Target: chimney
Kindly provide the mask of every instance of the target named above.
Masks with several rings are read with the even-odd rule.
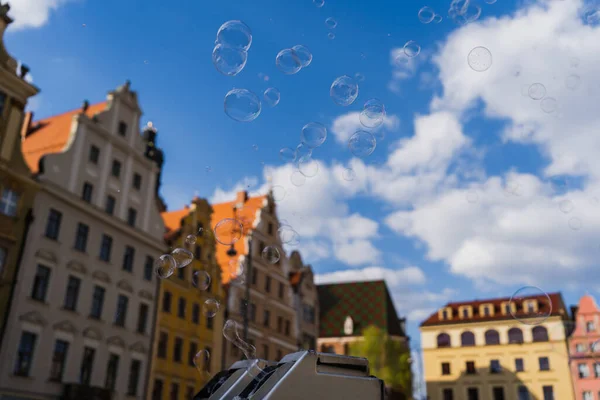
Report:
[[[84,100],[84,102],[83,102],[81,110],[82,110],[82,113],[86,113],[89,107],[89,102],[88,100]]]
[[[31,123],[33,119],[33,112],[26,112],[24,117],[23,122],[21,129],[21,139],[24,140],[27,136],[27,135],[31,128]]]
[[[243,205],[248,199],[248,192],[246,191],[238,191],[236,197],[236,204],[241,204]]]
[[[25,64],[21,64],[20,69],[20,77],[21,79],[25,79],[26,76],[30,70],[30,68],[26,65]]]

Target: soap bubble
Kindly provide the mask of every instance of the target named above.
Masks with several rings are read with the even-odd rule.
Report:
[[[533,99],[534,100],[540,100],[545,97],[546,93],[546,89],[544,85],[540,83],[534,83],[529,86],[528,93],[529,97]]]
[[[556,99],[552,97],[546,97],[540,102],[540,106],[543,111],[547,113],[553,113],[558,107],[558,103]]]
[[[433,21],[435,16],[436,15],[434,11],[431,7],[425,6],[420,9],[418,13],[418,17],[421,22],[425,24],[427,24]]]
[[[188,265],[192,262],[194,257],[192,252],[186,249],[180,248],[176,248],[171,252],[171,256],[173,257],[176,262],[177,268],[183,268]]]
[[[274,107],[279,103],[280,99],[280,93],[278,89],[271,87],[267,89],[266,89],[263,95],[265,101],[269,106]]]
[[[186,244],[191,245],[195,244],[197,239],[195,235],[189,234],[191,235],[187,235],[185,241]]]
[[[236,48],[226,46],[218,43],[213,50],[212,57],[213,64],[217,70],[224,75],[229,76],[234,76],[241,72],[245,66],[247,61],[247,52]]]
[[[203,291],[207,290],[210,287],[211,283],[211,277],[206,271],[202,270],[198,271],[193,272],[192,281],[193,286],[194,286]]]
[[[251,360],[256,358],[256,348],[252,345],[242,340],[239,335],[238,323],[232,320],[227,320],[224,325],[223,329],[223,333],[224,337],[234,345],[240,349],[247,359]]]
[[[280,150],[279,154],[281,159],[285,162],[294,162],[296,159],[296,151],[290,148],[286,147]]]
[[[327,35],[330,40],[336,39],[335,38],[335,34],[333,32],[329,32],[328,35]]]
[[[216,43],[224,45],[233,48],[248,51],[252,42],[252,34],[250,29],[244,22],[237,20],[231,20],[222,24],[217,33]]]
[[[537,287],[531,286],[526,286],[517,290],[511,297],[509,302],[511,315],[515,319],[526,325],[538,325],[544,322],[552,313],[552,303],[549,295]],[[534,303],[530,301],[535,300]]]
[[[215,225],[214,230],[215,239],[220,243],[224,245],[229,245],[233,244],[239,240],[242,236],[243,232],[243,226],[240,221],[232,218],[225,218],[220,221]]]
[[[565,199],[566,200],[562,200],[559,204],[559,208],[563,213],[567,214],[571,212],[574,208],[574,204],[569,200]]]
[[[572,74],[567,77],[565,81],[565,85],[568,89],[572,90],[576,90],[579,87],[581,79],[579,75],[573,74]]]
[[[412,58],[418,55],[419,54],[421,49],[419,45],[414,41],[410,40],[410,41],[406,42],[403,48],[404,53],[407,57]]]
[[[306,181],[306,176],[299,171],[300,170],[295,170],[290,176],[290,180],[293,185],[298,187],[303,185]]]
[[[296,56],[297,58],[300,62],[302,68],[307,67],[312,61],[313,56],[309,49],[306,46],[302,45],[295,45],[291,49]]]
[[[249,122],[254,120],[260,115],[261,109],[261,103],[259,98],[252,92],[246,89],[231,89],[225,97],[224,105],[225,113],[231,118],[237,121],[244,122]]]
[[[303,144],[312,149],[316,148],[322,145],[325,141],[327,137],[327,130],[325,126],[319,123],[315,122],[310,122],[305,125],[302,129],[301,134],[301,140]]]
[[[359,130],[353,134],[349,140],[348,145],[350,150],[352,154],[358,157],[364,157],[368,156],[374,152],[376,145],[376,140],[372,134],[366,131]]]
[[[384,104],[380,100],[376,99],[369,99],[365,104],[362,111],[359,116],[360,123],[367,128],[374,128],[379,126],[383,123],[386,113]]]
[[[313,0],[314,5],[318,8],[324,7],[323,6],[325,2],[323,1],[325,0]]]
[[[296,148],[296,159],[297,163],[299,163],[307,161],[312,157],[312,149],[305,144],[304,143],[300,143]]]
[[[344,180],[348,181],[352,181],[355,179],[356,175],[355,171],[351,168],[345,168],[342,175]]]
[[[276,246],[266,246],[263,250],[261,255],[263,259],[264,260],[268,263],[271,264],[276,264],[280,259],[280,253]]]
[[[437,14],[434,17],[433,22],[437,24],[438,23],[442,22],[443,18],[441,15]]]
[[[204,349],[196,353],[193,359],[193,362],[198,371],[203,375],[205,373],[210,369],[210,354],[208,350]]]
[[[207,299],[204,303],[203,309],[203,313],[206,317],[211,318],[212,318],[216,315],[219,310],[220,306],[220,302],[218,300],[214,299]]]
[[[276,65],[279,70],[285,74],[289,75],[297,73],[302,67],[302,63],[300,59],[296,53],[291,49],[284,49],[279,52],[276,57]]]
[[[569,227],[573,230],[576,231],[580,230],[582,227],[582,220],[576,217],[572,217],[568,222]]]
[[[311,178],[317,175],[319,168],[318,162],[311,157],[309,158],[304,160],[298,163],[298,168],[301,173],[307,178]]]
[[[358,95],[358,85],[354,79],[346,75],[339,77],[335,79],[330,88],[330,96],[335,103],[342,106],[347,106],[352,104],[356,99]]]
[[[278,235],[280,239],[283,244],[286,244],[294,242],[298,239],[298,234],[294,229],[287,225],[283,225],[285,226],[281,226],[278,230]]]
[[[336,28],[337,24],[337,22],[334,18],[330,17],[328,17],[325,22],[326,26],[330,29],[332,29]]]
[[[487,48],[480,46],[474,48],[469,52],[468,57],[468,65],[475,71],[479,72],[483,72],[487,70],[491,67],[492,63],[492,54]]]
[[[164,254],[159,257],[155,262],[155,272],[160,279],[165,279],[171,276],[174,272],[177,266],[177,261],[169,254]]]
[[[279,202],[283,200],[284,199],[286,195],[286,191],[284,187],[279,185],[274,185],[271,190],[273,195],[273,198],[275,202]]]

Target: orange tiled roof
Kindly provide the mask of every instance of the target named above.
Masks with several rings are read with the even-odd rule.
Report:
[[[180,210],[170,211],[164,212],[160,214],[166,226],[169,231],[173,231],[179,229],[181,225],[180,220],[188,215],[190,211],[189,207],[186,207]]]
[[[22,149],[25,160],[33,173],[39,172],[39,162],[42,157],[47,154],[62,152],[69,140],[73,115],[74,116],[82,112],[81,107],[55,116],[49,117],[33,123],[31,127],[23,127],[31,132],[27,134],[22,142]],[[85,114],[89,117],[106,109],[107,101],[95,104],[89,106]]]
[[[501,303],[510,301],[510,297],[490,299],[447,303],[442,309],[448,307],[452,309],[452,319],[444,320],[440,319],[438,309],[419,325],[421,326],[468,323],[512,319],[513,315],[507,315],[501,312]],[[550,315],[568,317],[567,311],[560,293],[548,293],[552,307]],[[545,312],[550,307],[547,296],[542,295],[532,296],[523,297],[523,299],[537,299],[541,312]],[[494,308],[494,315],[490,316],[479,315],[479,306],[484,304],[492,304]],[[471,306],[473,310],[473,315],[469,318],[459,318],[459,306]],[[516,302],[517,309],[516,316],[521,316],[525,318],[527,315],[520,302]]]
[[[213,213],[211,217],[211,228],[214,230],[215,225],[220,221],[226,218],[235,218],[241,222],[243,226],[243,237],[235,243],[234,247],[237,252],[238,256],[247,254],[247,249],[245,245],[247,234],[251,231],[257,211],[263,207],[266,196],[250,197],[246,199],[247,192],[239,192],[235,201],[228,202],[212,205],[213,209]],[[216,251],[216,258],[221,268],[222,276],[222,283],[227,284],[230,280],[229,263],[232,258],[226,254],[230,247],[215,241]],[[234,208],[240,201],[244,201],[243,207],[238,209],[234,216]]]

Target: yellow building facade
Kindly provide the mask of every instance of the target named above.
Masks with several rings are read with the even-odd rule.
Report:
[[[509,298],[502,298],[468,302],[450,303],[435,312],[421,324],[421,343],[428,399],[433,400],[559,400],[575,400],[569,372],[569,362],[566,325],[568,314],[560,295],[556,293],[548,296],[533,297],[511,302]]]
[[[190,205],[180,210],[163,213],[163,218],[168,229],[165,239],[171,251],[176,248],[189,249],[194,255],[193,262],[184,268],[177,269],[171,277],[160,280],[160,291],[154,343],[152,370],[150,384],[149,399],[154,400],[168,399],[189,400],[199,391],[213,374],[219,371],[221,367],[225,296],[221,283],[221,271],[215,259],[215,238],[210,233],[210,220],[213,209],[206,200],[195,198]],[[211,282],[207,290],[202,290],[195,285],[194,272],[205,271],[211,276]],[[207,350],[210,355],[207,363],[201,363],[199,372],[192,359],[200,350]],[[204,303],[210,299],[218,300],[220,308],[213,318],[206,315],[207,307]],[[196,242],[192,244],[185,242],[188,235],[196,235]]]

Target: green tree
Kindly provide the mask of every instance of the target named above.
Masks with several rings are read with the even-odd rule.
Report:
[[[410,353],[405,344],[397,340],[393,340],[381,329],[375,326],[369,326],[363,330],[363,340],[355,342],[350,345],[350,354],[354,356],[363,357],[368,359],[371,373],[384,381],[387,387],[397,392],[401,392],[406,398],[411,398],[412,394],[412,375],[410,361]]]

